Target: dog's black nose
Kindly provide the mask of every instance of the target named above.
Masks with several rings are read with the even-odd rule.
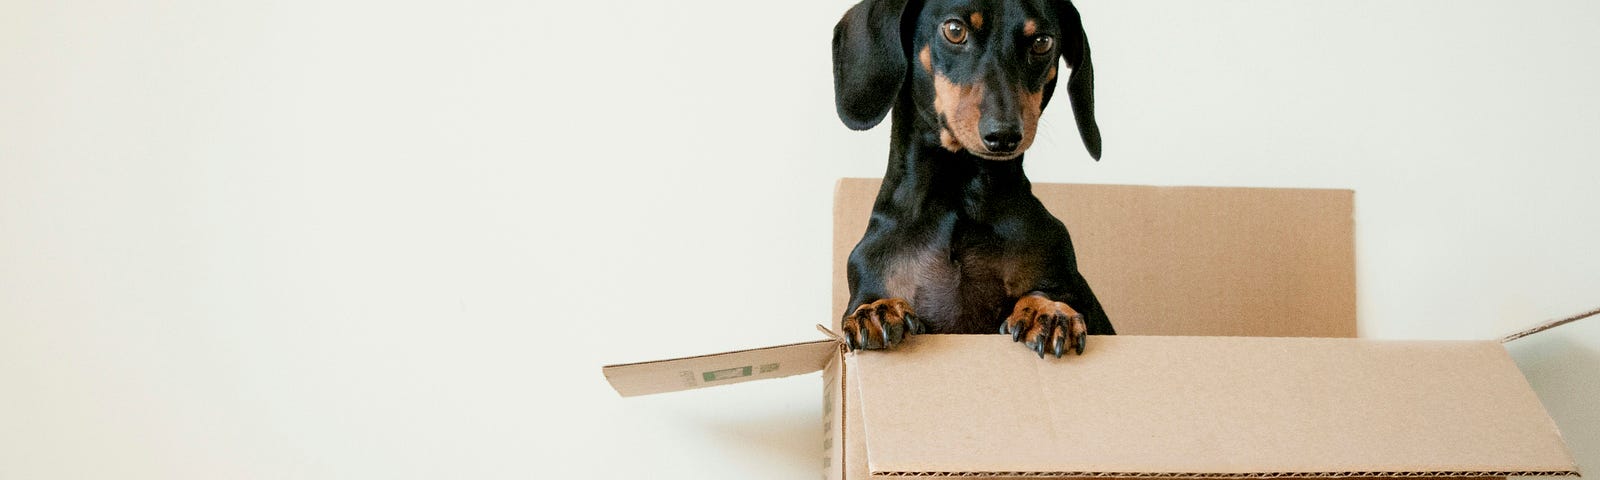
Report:
[[[1022,138],[1020,128],[1012,124],[995,124],[989,128],[985,128],[982,137],[984,145],[990,152],[999,153],[1008,153],[1016,150]]]

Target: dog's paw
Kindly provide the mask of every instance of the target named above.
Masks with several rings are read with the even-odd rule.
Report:
[[[841,324],[849,349],[884,349],[891,348],[899,344],[907,334],[925,333],[925,325],[916,317],[907,301],[897,298],[890,298],[860,305],[849,315],[843,319]]]
[[[1087,329],[1084,317],[1064,303],[1054,301],[1042,295],[1032,294],[1018,300],[1012,313],[1001,326],[1000,334],[1011,334],[1014,341],[1020,341],[1033,350],[1042,358],[1048,352],[1059,358],[1070,349],[1081,355],[1085,346]]]

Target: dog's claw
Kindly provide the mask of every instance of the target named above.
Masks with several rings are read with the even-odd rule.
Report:
[[[1066,345],[1067,337],[1059,325],[1055,329],[1053,348],[1053,353],[1056,358],[1061,358],[1066,350]]]
[[[1073,315],[1068,318],[1069,322],[1063,335],[1070,335],[1074,349],[1077,355],[1082,355],[1086,343],[1087,331],[1087,326],[1082,315]]]
[[[890,346],[898,343],[899,335],[896,335],[897,329],[902,327],[892,324],[883,324],[880,328],[882,345],[886,346]]]
[[[883,337],[883,329],[879,315],[874,314],[870,316],[872,321],[865,324],[862,330],[862,342],[867,349],[880,349],[884,346],[882,342]]]
[[[907,312],[904,317],[909,328],[910,333],[915,334],[922,334],[926,333],[926,326],[922,319],[911,312]]]

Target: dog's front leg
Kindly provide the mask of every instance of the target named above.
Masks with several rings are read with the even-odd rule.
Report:
[[[915,290],[908,286],[907,278],[915,277],[902,269],[896,269],[894,262],[884,260],[894,258],[896,244],[885,240],[894,237],[875,230],[869,232],[852,252],[847,265],[847,275],[851,296],[840,325],[850,349],[886,349],[895,347],[909,334],[920,334],[926,332],[928,327],[915,313],[910,302]]]
[[[1011,335],[1014,341],[1022,341],[1042,358],[1047,352],[1059,357],[1070,349],[1081,356],[1086,342],[1087,328],[1084,316],[1063,302],[1054,300],[1044,293],[1035,291],[1027,294],[1018,299],[1011,314],[1001,326],[1000,333]]]

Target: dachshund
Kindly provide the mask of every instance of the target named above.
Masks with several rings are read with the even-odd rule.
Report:
[[[864,0],[852,7],[835,27],[832,48],[836,108],[841,121],[852,130],[872,129],[893,111],[888,166],[865,233],[848,260],[849,303],[840,324],[850,349],[890,349],[912,334],[1006,333],[1040,355],[1082,354],[1087,335],[1110,335],[1116,332],[1078,267],[1068,231],[1035,197],[1022,167],[1023,154],[1033,142],[1041,113],[1050,102],[1059,76],[1058,57],[1071,69],[1066,84],[1080,136],[1091,157],[1100,159],[1102,141],[1094,115],[1093,74],[1089,47],[1078,10],[1067,0]]]

